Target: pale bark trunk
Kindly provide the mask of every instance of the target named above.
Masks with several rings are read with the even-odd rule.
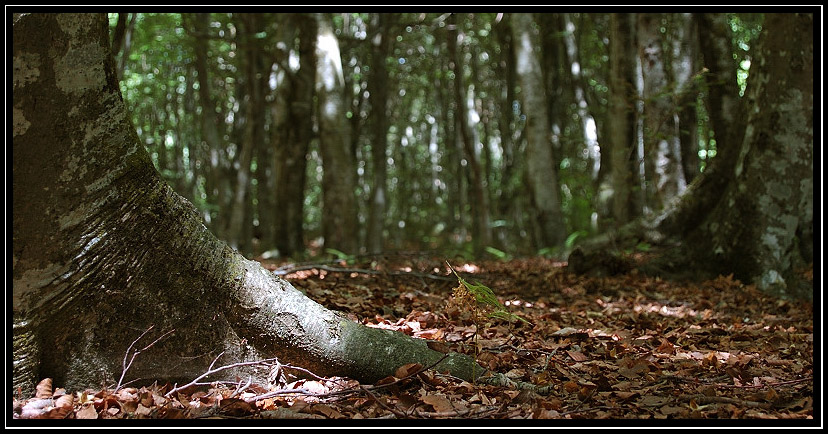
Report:
[[[514,13],[512,26],[516,50],[517,72],[521,86],[521,97],[525,105],[526,122],[527,156],[526,160],[528,180],[533,204],[536,210],[536,220],[539,230],[539,248],[561,246],[566,237],[566,230],[563,219],[557,175],[551,149],[549,119],[539,60],[535,49],[536,43],[532,33],[533,24],[531,14]]]
[[[355,157],[351,149],[350,133],[344,102],[344,79],[338,42],[325,16],[317,15],[319,26],[319,33],[317,42],[318,66],[317,89],[317,107],[319,130],[319,142],[323,167],[323,183],[322,230],[325,248],[333,248],[350,254],[357,253],[358,245],[358,229],[356,195],[356,172]]]
[[[211,234],[202,223],[195,208],[160,179],[131,124],[121,96],[107,38],[105,14],[31,14],[14,21],[13,166],[13,385],[29,393],[37,380],[47,377],[71,391],[114,385],[119,380],[131,341],[137,349],[162,338],[135,359],[124,381],[189,380],[206,371],[217,355],[216,366],[277,356],[282,362],[301,365],[321,375],[342,375],[369,382],[394,373],[395,368],[408,362],[433,363],[443,355],[427,348],[426,342],[393,332],[365,327],[322,307],[254,262],[245,259]],[[474,362],[454,353],[438,367],[470,379]],[[268,371],[263,365],[230,371],[211,380],[234,379],[236,375],[265,384]]]
[[[639,55],[641,59],[643,79],[642,97],[644,102],[643,125],[643,136],[647,207],[654,212],[659,212],[674,198],[680,195],[686,187],[686,181],[683,175],[679,138],[676,134],[673,102],[669,94],[670,90],[664,63],[665,58],[662,46],[661,25],[661,14],[638,14],[638,25]]]

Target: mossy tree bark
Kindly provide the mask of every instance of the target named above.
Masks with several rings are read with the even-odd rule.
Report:
[[[735,133],[724,137],[741,137],[729,182],[723,192],[704,191],[705,195],[719,193],[721,198],[695,229],[684,237],[687,250],[694,260],[715,272],[732,273],[741,280],[755,282],[759,288],[781,296],[809,297],[813,296],[813,286],[799,279],[795,271],[813,261],[813,125],[814,121],[813,98],[813,14],[767,14],[755,52],[744,100],[747,118],[743,134]]]
[[[340,375],[370,382],[393,373],[395,368],[408,362],[434,363],[444,355],[429,349],[424,341],[396,333],[362,326],[312,301],[290,285],[228,247],[207,230],[193,206],[176,193],[158,176],[129,119],[118,85],[114,61],[110,53],[106,14],[21,14],[13,23],[13,322],[14,387],[30,392],[38,379],[48,377],[69,390],[115,384],[121,375],[128,346],[149,329],[134,348],[142,348],[160,339],[135,359],[124,380],[190,380],[204,372],[219,354],[216,366],[271,357],[309,369],[321,375]],[[453,354],[436,367],[470,379],[474,363],[466,356]],[[238,375],[266,383],[267,368],[252,366],[224,372],[229,380]]]
[[[813,122],[813,14],[767,14],[755,51],[744,98],[738,98],[732,57],[716,53],[729,53],[729,36],[724,18],[704,15],[700,17],[700,40],[709,72],[706,77],[709,89],[708,108],[720,151],[705,171],[697,177],[679,200],[658,216],[649,220],[638,219],[620,230],[619,236],[644,238],[654,242],[664,241],[665,237],[678,241],[680,245],[647,269],[655,272],[691,269],[699,275],[732,274],[743,282],[754,283],[762,290],[778,296],[806,299],[813,298],[813,285],[798,272],[813,261]],[[606,236],[589,241],[588,250],[600,250],[612,241]]]

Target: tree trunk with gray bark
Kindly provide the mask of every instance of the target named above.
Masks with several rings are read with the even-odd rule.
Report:
[[[161,180],[130,122],[119,88],[114,61],[110,53],[106,14],[24,14],[13,21],[13,231],[12,250],[14,387],[29,393],[40,378],[50,377],[68,390],[115,385],[124,370],[123,364],[129,348],[141,349],[158,340],[135,359],[123,381],[190,380],[205,372],[215,359],[216,366],[275,357],[282,362],[302,366],[321,375],[340,375],[371,382],[392,374],[397,367],[413,361],[428,365],[444,356],[428,348],[424,340],[361,325],[312,301],[290,285],[228,247],[207,230],[194,207]],[[436,367],[470,379],[474,363],[466,356],[453,354]],[[222,372],[227,377],[207,379],[214,381],[242,376],[265,384],[269,372],[264,366],[255,365]]]

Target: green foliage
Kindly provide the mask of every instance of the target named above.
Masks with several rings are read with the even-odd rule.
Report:
[[[518,320],[528,324],[528,321],[521,317],[506,310],[505,306],[501,304],[491,289],[480,283],[471,284],[461,277],[451,265],[447,261],[446,263],[457,278],[460,284],[460,294],[464,294],[466,291],[473,296],[477,304],[482,306],[482,313],[489,317],[512,321]],[[455,294],[455,297],[465,299],[462,295]],[[476,308],[476,305],[471,308]]]
[[[596,212],[597,190],[595,153],[586,149],[584,125],[587,116],[595,121],[601,147],[612,139],[600,136],[606,123],[609,76],[608,14],[576,13],[538,15],[542,56],[558,54],[542,63],[549,85],[557,85],[549,99],[562,102],[554,110],[555,159],[559,164],[558,178],[564,222],[570,235],[562,247],[538,249],[531,244],[532,208],[526,188],[525,123],[518,91],[510,102],[506,100],[512,53],[507,49],[509,14],[469,13],[457,14],[458,48],[467,101],[455,101],[452,93],[454,78],[446,55],[447,21],[442,13],[400,13],[390,32],[391,51],[385,60],[389,76],[388,147],[385,157],[387,170],[385,231],[389,249],[439,249],[468,259],[478,254],[468,236],[472,226],[470,169],[458,137],[458,103],[469,105],[469,120],[483,171],[495,241],[482,251],[498,259],[509,259],[513,253],[555,256],[597,230],[590,225]],[[121,84],[136,129],[160,173],[181,194],[190,199],[217,229],[233,191],[239,151],[245,129],[245,47],[253,40],[262,46],[266,61],[273,59],[273,76],[266,86],[268,106],[263,146],[271,146],[276,118],[282,111],[285,68],[296,68],[296,26],[289,14],[260,14],[266,29],[246,36],[237,13],[211,13],[206,35],[196,35],[193,14],[165,13],[135,13]],[[331,13],[321,15],[332,23],[340,45],[349,133],[356,161],[359,221],[366,223],[373,180],[371,98],[366,90],[371,79],[373,13]],[[312,139],[307,157],[303,225],[309,240],[321,233],[322,162],[317,141]],[[734,59],[741,65],[739,83],[743,85],[750,63],[750,50],[761,30],[763,14],[728,14],[733,34]],[[208,76],[217,113],[203,113],[195,55],[196,42],[206,43]],[[700,96],[694,103],[699,109],[699,157],[703,164],[716,154],[716,146]],[[208,149],[202,129],[205,121],[217,123],[220,149]],[[260,194],[273,194],[265,188],[250,188],[251,215],[261,220],[268,210],[258,208]],[[572,85],[581,89],[589,106],[586,113],[570,95]],[[569,58],[565,38],[575,41],[576,57]],[[569,62],[579,62],[580,78],[572,77]],[[553,27],[554,19],[564,18],[571,25],[564,28]],[[110,27],[116,26],[118,14],[109,14]],[[663,22],[668,31],[672,21]],[[684,19],[678,13],[671,20]]]
[[[744,95],[751,62],[750,50],[753,43],[757,40],[762,29],[762,24],[764,20],[764,14],[756,13],[746,13],[742,14],[728,14],[731,28],[733,35],[733,57],[738,63],[737,76],[737,80],[740,90],[740,96]]]
[[[350,255],[339,250],[332,248],[326,248],[325,251],[327,253],[335,256],[339,260],[344,261],[348,264],[353,264],[355,261],[355,255]]]
[[[546,247],[542,248],[537,251],[537,255],[540,256],[550,258],[557,256],[558,253],[560,249],[555,247]]]
[[[647,252],[651,250],[651,246],[649,243],[645,242],[642,241],[637,244],[635,248],[639,251],[643,252]]]
[[[579,230],[579,231],[574,232],[568,236],[565,242],[565,247],[567,250],[572,249],[576,240],[581,237],[588,235],[588,232],[583,230]]]
[[[493,247],[489,246],[487,246],[484,250],[488,253],[500,260],[502,260],[507,261],[511,259],[511,255],[503,251]]]

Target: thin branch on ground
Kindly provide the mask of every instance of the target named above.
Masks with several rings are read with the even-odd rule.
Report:
[[[224,353],[223,351],[216,357],[210,365],[207,371],[190,382],[182,386],[175,387],[165,394],[165,397],[171,397],[175,393],[179,391],[195,385],[201,380],[210,375],[212,375],[225,370],[239,367],[256,365],[278,361],[278,358],[272,358],[248,362],[241,362],[222,366],[212,369],[216,362]]]
[[[122,387],[122,383],[126,373],[131,366],[138,355],[150,348],[162,339],[175,331],[174,329],[163,334],[148,345],[140,350],[135,350],[127,364],[127,357],[129,356],[129,352],[135,344],[145,336],[150,330],[154,328],[153,324],[137,338],[129,345],[126,351],[122,365],[122,373],[116,386],[113,393],[118,391]]]
[[[332,267],[322,264],[310,264],[293,268],[273,270],[273,274],[280,276],[290,274],[301,271],[317,269],[334,273],[348,273],[382,275],[407,276],[425,278],[448,281],[454,280],[452,277],[427,273],[400,271],[385,271],[365,269]]]

